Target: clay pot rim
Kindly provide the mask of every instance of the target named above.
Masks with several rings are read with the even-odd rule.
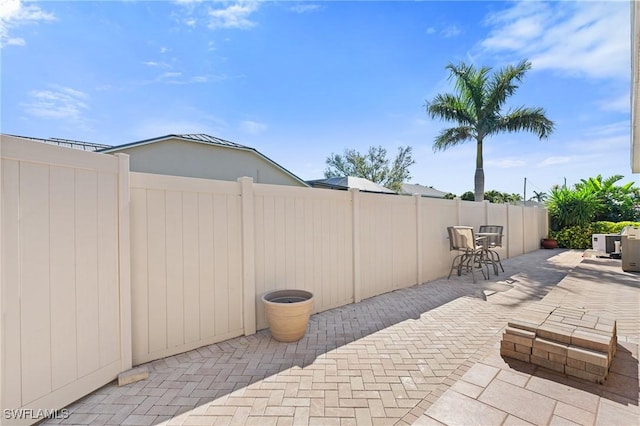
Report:
[[[284,289],[282,290],[278,290],[268,291],[263,294],[261,298],[263,302],[267,304],[279,306],[288,305],[295,305],[308,303],[314,299],[314,295],[311,291],[296,289]],[[299,301],[293,302],[281,302],[270,300],[270,299],[280,297],[297,297],[304,299]]]

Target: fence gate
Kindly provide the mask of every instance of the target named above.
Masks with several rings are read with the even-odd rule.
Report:
[[[110,381],[130,366],[130,356],[121,356],[131,349],[120,343],[131,338],[121,320],[121,296],[126,304],[126,291],[121,286],[128,284],[128,259],[127,238],[120,237],[128,224],[128,189],[127,184],[128,158],[78,151],[2,135],[0,141],[1,214],[0,338],[1,424],[32,424]],[[125,223],[120,223],[120,217],[125,217]]]

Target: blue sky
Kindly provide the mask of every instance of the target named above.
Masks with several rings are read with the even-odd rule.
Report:
[[[382,145],[393,155],[400,146],[412,145],[416,163],[411,167],[412,181],[458,194],[473,189],[475,145],[471,143],[434,154],[431,144],[440,130],[449,125],[427,118],[424,105],[438,93],[451,91],[445,65],[462,61],[496,68],[528,58],[534,65],[509,105],[542,106],[557,127],[550,139],[540,141],[532,134],[520,133],[497,136],[486,141],[484,150],[486,189],[522,193],[524,177],[528,179],[528,191],[547,191],[553,184],[574,183],[588,176],[621,174],[640,185],[639,176],[630,173],[630,23],[628,1],[528,2],[278,1],[85,1],[27,2],[0,0],[2,133],[73,139],[116,145],[173,133],[206,133],[255,148],[304,179],[322,178],[327,156],[351,148],[365,151],[370,145]]]

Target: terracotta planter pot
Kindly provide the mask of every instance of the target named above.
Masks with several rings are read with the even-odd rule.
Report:
[[[302,290],[280,290],[265,293],[262,297],[262,300],[273,339],[283,342],[293,342],[302,338],[305,334],[308,322],[313,305],[313,293]]]
[[[541,240],[541,244],[542,248],[547,249],[554,249],[558,247],[557,241],[554,239],[548,238],[544,238]]]

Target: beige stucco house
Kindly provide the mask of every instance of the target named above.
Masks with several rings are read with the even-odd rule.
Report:
[[[106,153],[127,153],[130,157],[130,171],[138,172],[234,181],[243,176],[251,177],[257,183],[299,186],[308,186],[303,180],[253,148],[204,134],[172,134],[168,135],[126,144],[99,149],[97,152]]]

